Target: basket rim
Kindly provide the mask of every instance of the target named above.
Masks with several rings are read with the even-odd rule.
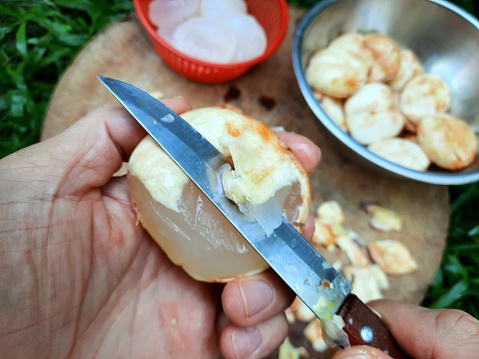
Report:
[[[287,33],[289,17],[287,4],[286,0],[275,0],[279,6],[281,15],[280,22],[280,30],[279,35],[275,38],[273,42],[268,45],[264,53],[257,57],[247,61],[224,64],[214,63],[208,62],[191,57],[181,52],[172,46],[160,36],[156,33],[156,28],[150,21],[147,14],[141,11],[140,3],[144,2],[146,0],[133,0],[135,12],[139,19],[141,24],[146,30],[150,37],[156,41],[166,50],[183,59],[199,66],[228,70],[240,67],[251,67],[263,61],[276,51],[283,41]]]

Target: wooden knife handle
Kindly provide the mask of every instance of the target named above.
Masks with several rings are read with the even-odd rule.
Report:
[[[345,324],[344,330],[348,336],[351,345],[368,345],[382,350],[395,359],[410,359],[412,358],[401,349],[390,332],[389,329],[376,313],[375,313],[355,295],[350,294],[343,303],[338,313],[344,320]]]

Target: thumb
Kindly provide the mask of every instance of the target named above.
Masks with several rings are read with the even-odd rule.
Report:
[[[366,346],[355,346],[350,348],[344,349],[336,352],[332,359],[393,359],[389,355],[378,349]]]
[[[413,305],[386,300],[367,303],[377,311],[388,326],[400,346],[415,359],[443,359],[450,358],[473,359],[478,358],[479,348],[479,321],[470,315],[462,311],[449,309],[432,310]]]
[[[127,161],[133,150],[146,134],[142,128],[120,104],[108,104],[94,110],[61,133],[27,150],[31,151],[35,162],[41,166],[47,167],[51,173],[55,173],[62,185],[63,190],[68,194],[80,195],[92,188],[99,187],[107,183],[115,172],[121,167],[123,161]],[[180,113],[190,109],[189,105],[183,98],[164,99],[162,102],[173,110]]]

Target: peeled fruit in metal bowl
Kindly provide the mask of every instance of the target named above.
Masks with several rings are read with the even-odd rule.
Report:
[[[151,137],[147,136],[137,147],[130,158],[127,180],[131,195],[141,223],[174,263],[184,268],[189,275],[198,280],[213,282],[224,282],[240,276],[258,273],[266,269],[267,264],[198,189]],[[294,156],[266,125],[232,108],[216,107],[193,110],[181,115],[185,119],[224,155],[229,164],[223,165],[218,176],[217,181],[220,195],[224,195],[237,204],[245,219],[255,218],[258,222],[258,234],[264,237],[281,224],[284,215],[299,231],[307,219],[310,201],[310,189],[307,174]]]
[[[466,167],[472,163],[476,157],[478,146],[478,141],[476,136],[468,123],[457,117],[447,114],[436,114],[423,117],[419,122],[417,137],[419,144],[432,162],[442,168],[450,170],[458,170]]]

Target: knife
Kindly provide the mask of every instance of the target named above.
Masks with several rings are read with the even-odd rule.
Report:
[[[237,206],[224,196],[218,196],[212,188],[211,179],[215,177],[221,166],[227,162],[220,152],[190,125],[177,114],[162,103],[145,92],[127,83],[98,75],[99,80],[142,126],[161,147],[188,176],[280,277],[313,312],[316,316],[324,321],[330,320],[336,314],[342,317],[345,325],[343,329],[347,336],[351,345],[369,345],[380,349],[396,359],[410,358],[398,345],[387,327],[377,315],[356,296],[351,293],[351,284],[324,259],[286,220],[267,237],[259,236],[257,231],[251,230],[250,222],[241,222],[235,214],[238,210]]]

